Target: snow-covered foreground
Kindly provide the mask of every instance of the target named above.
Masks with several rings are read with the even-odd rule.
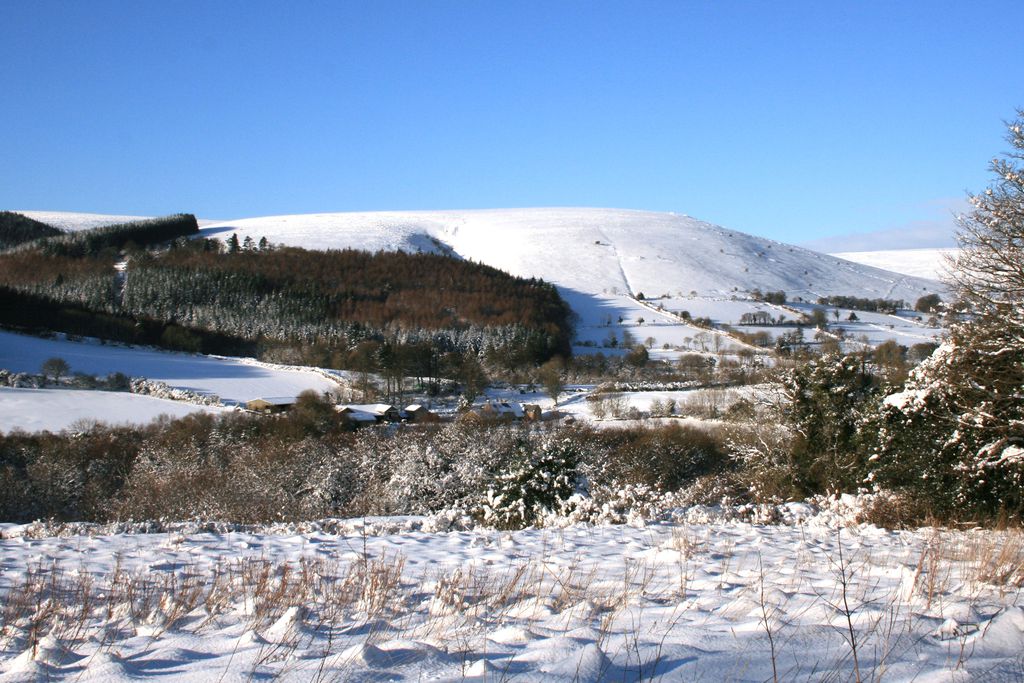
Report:
[[[215,529],[132,535],[49,537],[37,527],[2,526],[0,680],[122,681],[160,677],[178,680],[295,680],[752,681],[785,680],[885,680],[1020,681],[1024,648],[1024,613],[1019,592],[999,574],[1024,554],[1019,533],[890,532],[867,526],[839,527],[835,516],[809,516],[798,526],[766,526],[714,518],[697,509],[675,523],[606,527],[577,526],[516,532],[436,531],[436,520],[402,518],[326,523],[249,532]]]
[[[0,367],[15,372],[39,373],[43,361],[55,357],[63,358],[73,371],[102,376],[116,372],[162,382],[174,388],[187,389],[201,394],[219,396],[223,402],[238,404],[257,398],[276,397],[294,397],[306,389],[324,393],[338,387],[338,383],[322,373],[311,369],[274,366],[243,359],[170,352],[149,348],[136,348],[90,341],[69,341],[61,338],[47,339],[0,331]]]
[[[224,412],[227,408],[199,405],[131,393],[64,389],[33,389],[0,387],[0,434],[18,429],[29,432],[43,431],[58,432],[72,427],[84,421],[97,421],[115,425],[145,425],[163,414],[178,419],[194,412]]]

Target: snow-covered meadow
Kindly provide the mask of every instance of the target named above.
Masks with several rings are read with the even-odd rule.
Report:
[[[179,418],[199,411],[217,413],[231,409],[217,406],[207,406],[137,394],[121,392],[66,389],[39,389],[0,387],[0,434],[19,430],[27,432],[47,431],[58,432],[93,422],[101,422],[111,425],[144,425],[161,416]]]
[[[225,404],[237,404],[261,397],[293,397],[305,390],[324,392],[338,388],[339,382],[327,373],[308,368],[272,365],[245,359],[172,352],[149,348],[100,343],[95,340],[70,341],[63,337],[45,338],[0,331],[0,368],[18,372],[38,373],[44,360],[55,357],[61,358],[69,364],[71,371],[101,376],[116,372],[166,383],[170,387],[190,390],[200,394],[218,396]]]
[[[264,528],[185,524],[157,533],[115,533],[130,528],[56,528],[39,525],[2,526],[0,681],[68,680],[105,682],[170,676],[176,680],[287,680],[758,681],[770,680],[1017,681],[1024,669],[1024,613],[1020,592],[1024,546],[1019,532],[888,531],[851,523],[849,511],[814,510],[804,504],[766,510],[782,525],[768,526],[719,509],[679,510],[672,521],[618,526],[575,525],[511,532],[449,527],[452,518],[377,518]]]
[[[60,388],[0,388],[0,433],[16,430],[59,432],[81,423],[100,422],[111,424],[145,424],[162,415],[178,418],[199,411],[218,413],[257,398],[293,398],[307,389],[322,393],[339,390],[347,386],[345,373],[263,363],[248,359],[170,352],[152,348],[107,344],[88,339],[71,341],[61,336],[43,338],[0,330],[0,369],[18,373],[38,374],[43,362],[57,357],[68,363],[71,372],[100,377],[119,372],[131,377],[138,377],[168,385],[168,396],[150,396],[131,393]],[[174,390],[184,390],[221,403],[223,407],[173,399]]]

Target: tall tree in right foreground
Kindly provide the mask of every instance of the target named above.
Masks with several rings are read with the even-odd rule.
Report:
[[[937,513],[950,516],[1007,514],[1018,519],[1024,514],[1024,166],[1024,110],[1018,110],[1017,119],[1008,125],[1012,151],[993,161],[990,168],[997,178],[982,194],[968,196],[974,210],[959,220],[959,255],[952,264],[949,284],[965,312],[950,324],[947,340],[912,373],[903,392],[888,397],[883,404],[880,425],[880,451],[876,460],[878,482],[917,495],[926,495]]]

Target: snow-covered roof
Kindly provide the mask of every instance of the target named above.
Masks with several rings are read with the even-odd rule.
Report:
[[[517,417],[522,417],[524,413],[522,405],[517,403],[511,403],[504,401],[500,401],[492,402],[488,401],[483,407],[483,409],[492,411],[499,415],[511,415]]]
[[[282,396],[276,397],[260,397],[252,399],[248,402],[253,402],[260,401],[272,405],[281,406],[294,404],[296,401],[296,397]]]
[[[336,409],[340,412],[358,412],[365,413],[376,416],[384,416],[387,412],[395,410],[394,406],[387,404],[350,404],[338,406]]]

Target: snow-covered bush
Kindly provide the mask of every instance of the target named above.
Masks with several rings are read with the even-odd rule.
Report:
[[[519,529],[533,524],[544,515],[556,510],[576,492],[580,454],[579,446],[572,437],[549,435],[537,443],[529,439],[521,439],[512,453],[506,454],[501,468],[479,507],[479,516],[486,525],[504,529]]]
[[[803,478],[795,456],[792,431],[785,426],[766,424],[750,430],[739,430],[729,438],[728,447],[731,456],[737,464],[739,487],[752,499],[759,502],[780,502],[802,497],[804,492],[798,487]],[[713,482],[701,481],[702,491],[695,502],[706,503],[719,500],[727,493]]]
[[[642,486],[662,492],[680,491],[700,476],[720,473],[732,466],[725,452],[726,434],[720,429],[691,426],[674,422],[654,428],[638,427],[596,430],[591,432],[581,430],[579,438],[586,445],[580,467],[581,473],[589,483],[592,491],[603,489],[614,490],[631,486]]]
[[[882,392],[879,379],[868,371],[862,359],[856,356],[833,353],[811,361],[787,375],[783,381],[787,403],[784,416],[793,433],[789,475],[793,478],[795,492],[803,495],[830,492],[852,492],[863,486],[867,472],[867,454],[874,435],[867,427],[876,413]]]
[[[1024,400],[1018,391],[1009,393],[1005,402],[985,395],[993,387],[985,385],[977,375],[979,356],[987,355],[984,346],[964,347],[952,340],[942,345],[932,356],[915,369],[903,391],[889,395],[882,404],[878,421],[878,446],[872,462],[872,477],[877,483],[928,500],[939,516],[990,515],[1001,513],[1020,515],[1024,508]],[[1020,367],[1024,354],[1007,349],[1008,374],[1013,374],[1013,363]],[[965,331],[957,330],[954,339]]]
[[[118,495],[109,502],[108,515],[120,519],[212,519],[236,522],[259,522],[320,518],[334,515],[350,501],[356,480],[351,462],[338,458],[330,440],[313,436],[303,437],[275,421],[259,421],[247,416],[229,416],[215,420],[199,418],[174,422],[156,431],[137,447],[131,471]]]
[[[219,396],[202,394],[186,388],[173,388],[165,383],[140,377],[134,377],[129,380],[129,390],[133,393],[171,400],[186,402],[201,405],[221,405]],[[120,378],[115,378],[120,383],[124,381]]]
[[[220,415],[198,414],[179,420],[163,420],[138,429],[85,424],[75,434],[0,434],[0,517],[13,521],[49,518],[65,521],[160,520],[214,520],[237,524],[380,515],[430,514],[506,528],[553,523],[555,517],[615,524],[661,513],[694,478],[720,472],[726,464],[719,435],[683,427],[617,430],[461,423],[415,428],[364,429],[352,433],[341,421],[324,422],[318,405],[270,419],[239,413]]]
[[[339,456],[351,458],[355,462],[359,476],[358,494],[351,511],[360,514],[421,514],[441,509],[467,509],[474,506],[493,478],[492,470],[498,454],[511,450],[521,430],[510,426],[483,426],[459,422],[435,429],[389,435],[376,430],[362,430],[350,448]]]

